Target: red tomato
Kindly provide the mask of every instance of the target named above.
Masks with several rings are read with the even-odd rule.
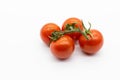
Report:
[[[52,32],[56,31],[60,31],[60,30],[59,26],[53,23],[47,23],[49,24],[45,24],[40,31],[40,36],[44,43],[48,45],[50,44],[50,40],[49,36],[51,36]]]
[[[67,24],[72,25],[70,24],[76,23],[75,26],[75,28],[80,28],[78,29],[83,30],[82,21],[79,19],[74,17],[72,18],[68,18],[68,19],[64,21],[62,28],[63,31],[66,30],[66,26]],[[79,32],[73,32],[75,33],[70,33],[66,34],[69,35],[72,39],[76,41],[77,39],[78,41],[78,37],[79,38],[81,34]]]
[[[63,36],[57,40],[52,42],[50,45],[51,52],[53,53],[53,56],[54,54],[57,58],[61,59],[64,59],[69,58],[72,54],[74,50],[74,42],[71,37],[70,37],[66,35]]]
[[[103,44],[103,37],[101,33],[97,30],[90,30],[92,36],[88,35],[87,35],[89,39],[88,41],[83,35],[81,36],[80,36],[79,40],[79,44],[83,52],[85,52],[85,53],[90,55],[94,54],[99,51]]]

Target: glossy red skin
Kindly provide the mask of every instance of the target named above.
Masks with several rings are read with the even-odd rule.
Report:
[[[57,57],[59,59],[65,59],[69,58],[72,54],[74,50],[74,46],[75,48],[74,43],[74,42],[72,38],[66,35],[63,36],[56,41],[54,41],[50,44],[50,48],[53,55]]]
[[[52,32],[56,31],[60,31],[60,30],[59,26],[53,23],[47,23],[49,24],[45,24],[41,29],[40,32],[40,36],[43,42],[47,45],[51,44],[50,43],[50,38],[49,37],[52,33]]]
[[[62,28],[63,32],[66,28],[66,24],[69,24],[76,23],[75,27],[81,29],[79,30],[83,30],[82,21],[80,19],[73,17],[71,18],[67,18],[69,19],[65,20],[62,26]],[[69,36],[75,41],[78,40],[81,34],[77,32],[72,33],[66,34]]]
[[[92,35],[93,35],[93,39],[90,35],[88,35],[89,39],[88,41],[83,35],[81,36],[80,36],[79,40],[79,44],[83,52],[84,52],[89,55],[92,55],[98,52],[101,48],[103,44],[103,37],[101,33],[97,30],[90,30]]]

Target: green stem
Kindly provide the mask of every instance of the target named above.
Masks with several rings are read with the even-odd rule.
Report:
[[[88,21],[89,26],[90,26],[88,30],[89,32],[91,28],[91,23],[89,22]]]
[[[59,38],[65,34],[77,32],[81,33],[88,41],[89,39],[87,35],[88,34],[92,36],[92,34],[90,32],[91,24],[89,22],[90,27],[87,31],[86,27],[84,25],[83,21],[82,23],[84,30],[85,31],[80,30],[80,29],[75,27],[75,24],[77,23],[70,24],[72,25],[68,24],[66,25],[66,29],[63,31],[54,31],[51,36],[48,37],[51,39],[50,43],[53,41],[55,41],[59,39]]]
[[[82,25],[85,30],[86,32],[87,30],[87,29],[84,24],[82,20]]]

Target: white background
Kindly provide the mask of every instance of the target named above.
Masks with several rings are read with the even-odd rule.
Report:
[[[0,80],[104,80],[120,80],[120,38],[119,34],[120,30],[120,11],[119,6],[120,8],[119,0],[58,0],[5,0],[0,0]],[[51,53],[49,48],[44,44],[40,38],[39,34],[41,27],[45,24],[49,22],[53,22],[57,24],[61,27],[65,19],[69,18],[70,17],[76,17],[84,20],[89,21],[92,23],[92,27],[101,31],[104,37],[104,44],[102,48],[96,55],[92,56],[88,56],[83,54],[80,49],[78,45],[77,44],[73,54],[70,58],[64,61],[60,61],[55,58]]]

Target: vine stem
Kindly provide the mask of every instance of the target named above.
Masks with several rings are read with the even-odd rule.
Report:
[[[84,30],[83,31],[78,28],[74,27],[76,26],[74,25],[78,23],[74,23],[70,25],[71,24],[67,24],[66,27],[67,28],[63,31],[54,31],[51,36],[49,36],[50,40],[51,38],[50,43],[53,41],[56,41],[57,40],[62,36],[66,34],[71,33],[77,32],[82,34],[88,41],[89,39],[87,35],[90,35],[93,39],[93,36],[90,31],[91,25],[92,24],[88,22],[90,26],[89,29],[86,28],[83,22],[82,21],[82,25]]]
[[[63,36],[65,34],[77,32],[82,34],[88,41],[89,39],[86,33],[84,32],[79,29],[74,29],[72,30],[66,30],[63,32]]]

